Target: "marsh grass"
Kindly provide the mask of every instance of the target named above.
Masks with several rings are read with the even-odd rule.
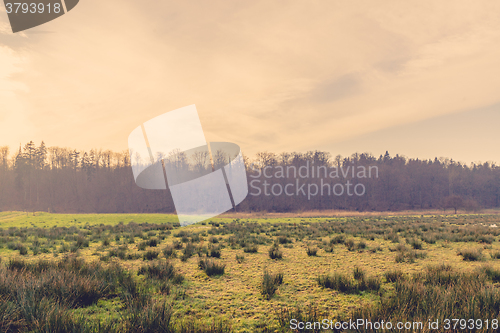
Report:
[[[306,251],[307,255],[310,256],[316,256],[318,251],[318,248],[314,247],[308,247]]]
[[[361,311],[371,307],[374,314],[390,314],[397,318],[413,318],[404,307],[406,303],[394,301],[393,296],[413,297],[417,305],[409,303],[423,319],[452,314],[467,314],[463,299],[470,300],[471,315],[481,314],[480,301],[487,313],[493,314],[499,282],[500,263],[493,258],[500,258],[499,229],[488,227],[493,223],[498,224],[498,215],[419,216],[389,216],[313,218],[260,218],[244,219],[218,218],[208,222],[181,228],[176,224],[135,223],[130,220],[145,221],[142,215],[130,215],[120,224],[113,215],[92,215],[98,222],[80,223],[76,219],[89,221],[87,216],[69,215],[71,221],[62,222],[60,215],[41,214],[41,217],[23,217],[28,224],[13,225],[3,219],[0,231],[0,253],[4,271],[17,276],[13,283],[31,281],[32,286],[39,282],[64,280],[64,285],[72,288],[73,298],[66,296],[62,283],[56,284],[59,291],[47,287],[31,301],[24,302],[21,308],[8,294],[0,295],[0,331],[39,332],[46,326],[55,332],[101,332],[97,326],[106,327],[106,332],[154,331],[169,325],[167,332],[178,332],[182,321],[183,329],[198,332],[209,329],[211,320],[204,314],[208,308],[212,314],[224,313],[226,317],[241,318],[233,322],[236,332],[289,332],[289,327],[281,329],[277,326],[278,318],[271,315],[278,304],[300,304],[312,301],[323,311],[335,303],[335,313],[326,318],[334,318],[337,312],[345,320],[357,309]],[[262,267],[284,271],[287,278],[269,302],[261,293]],[[333,286],[336,279],[326,273],[330,268],[343,276],[337,279],[347,285],[346,292],[320,288],[310,273],[315,271]],[[199,259],[206,259],[223,268],[225,276],[213,278],[195,268]],[[463,257],[455,255],[463,248],[480,249],[483,260],[463,261]],[[431,296],[447,299],[448,303],[439,301],[442,306],[457,307],[456,312],[440,310],[433,305]],[[167,272],[176,267],[183,273],[185,283],[174,283]],[[305,256],[307,245],[316,246],[326,252],[319,257]],[[141,260],[148,250],[163,253],[153,260]],[[284,260],[271,260],[267,252],[272,249],[278,250]],[[448,262],[450,266],[427,269],[426,265],[432,262]],[[467,298],[457,289],[462,284],[472,296]],[[221,259],[210,255],[211,248],[219,250]],[[417,290],[416,295],[431,295],[419,301],[410,291]],[[165,215],[149,216],[150,221],[161,221]],[[20,256],[19,244],[28,248],[27,254]],[[65,262],[61,267],[38,260]],[[86,265],[67,264],[74,260],[83,260]],[[306,318],[308,309],[302,307],[300,315]],[[156,267],[168,261],[173,267]],[[298,315],[298,311],[290,306],[288,311]],[[84,280],[93,290],[86,292]],[[478,283],[473,289],[468,278]],[[192,254],[198,254],[199,258],[190,261]],[[115,266],[122,267],[123,274],[116,271]],[[204,323],[198,322],[191,318],[202,318]],[[400,256],[400,263],[395,263],[394,258]],[[486,260],[489,266],[479,266]],[[57,224],[44,218],[58,220]],[[266,249],[258,254],[258,247]],[[361,272],[355,273],[355,264]],[[105,290],[98,286],[105,283]]]
[[[483,260],[483,255],[481,249],[464,249],[457,252],[459,253],[457,254],[462,256],[464,261],[479,261]]]
[[[204,271],[207,275],[207,276],[222,275],[224,274],[225,270],[225,266],[224,264],[220,264],[211,259],[204,259],[200,258],[198,263],[198,267]]]
[[[283,283],[283,279],[284,277],[283,273],[270,274],[266,269],[263,274],[261,285],[261,293],[264,298],[268,300],[272,298],[280,285]]]
[[[271,259],[282,259],[283,255],[281,249],[280,251],[279,246],[276,242],[273,246],[271,246],[268,252]]]

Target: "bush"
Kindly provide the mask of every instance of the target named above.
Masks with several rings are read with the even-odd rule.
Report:
[[[224,274],[225,269],[225,265],[221,264],[219,264],[210,259],[200,259],[198,265],[200,269],[204,270],[207,275],[210,276],[216,275],[220,275]]]
[[[290,239],[286,236],[279,236],[278,239],[279,244],[283,244],[292,243],[292,240]]]
[[[372,253],[381,252],[382,250],[383,249],[379,246],[377,246],[368,250],[370,251],[368,252]]]
[[[269,250],[269,257],[272,259],[282,259],[282,253],[279,249],[279,248],[278,244],[274,244]]]
[[[431,313],[435,318],[475,318],[479,316],[498,319],[498,312],[500,301],[500,292],[487,280],[486,275],[480,272],[456,272],[449,266],[428,267],[426,272],[421,273],[403,281],[396,281],[393,293],[385,297],[384,301],[375,306],[371,304],[360,308],[353,311],[348,319],[355,320],[360,317],[368,321],[400,321],[411,322],[426,321]],[[487,330],[477,330],[487,332],[495,332],[491,327]],[[454,331],[461,331],[458,327]]]
[[[202,246],[201,244],[197,246],[196,252],[199,257],[202,257],[204,255],[209,256],[209,252],[206,246]]]
[[[317,282],[321,287],[336,290],[347,293],[351,293],[356,292],[357,288],[351,279],[344,275],[339,273],[335,273],[332,275],[322,275],[317,278]]]
[[[167,245],[162,251],[165,257],[168,258],[174,258],[176,257],[176,253],[173,245]]]
[[[146,244],[150,247],[155,247],[159,244],[159,240],[155,238],[153,238],[146,242]]]
[[[402,244],[398,244],[396,247],[396,251],[402,252],[406,252],[407,250],[406,246]]]
[[[482,260],[482,253],[480,249],[464,249],[466,250],[461,250],[458,255],[462,255],[464,261],[478,261]]]
[[[236,255],[236,260],[238,263],[242,263],[244,260],[245,258],[242,254],[241,256],[237,254]]]
[[[268,300],[272,298],[278,288],[278,286],[282,284],[283,282],[283,275],[282,273],[278,273],[274,275],[270,274],[266,271],[264,271],[263,277],[261,285],[261,294]]]
[[[183,253],[181,257],[181,261],[187,261],[195,252],[195,247],[192,243],[188,242],[190,243],[186,243],[186,245],[183,250]]]
[[[22,245],[19,245],[17,249],[19,250],[20,255],[27,255],[28,253],[28,248],[25,246],[21,244]]]
[[[352,239],[350,239],[344,242],[345,245],[349,251],[354,251],[356,247],[355,244],[354,240]]]
[[[411,239],[409,242],[409,244],[414,248],[412,249],[418,250],[422,249],[422,242],[416,239]]]
[[[484,272],[488,278],[490,280],[493,282],[500,282],[500,271],[496,270],[493,268],[489,266],[487,266],[482,268]]]
[[[367,290],[370,291],[377,291],[381,288],[381,283],[379,279],[375,277],[366,277],[363,271],[356,267],[354,270],[354,275],[357,280],[353,280],[346,276],[340,273],[335,273],[332,275],[323,275],[318,277],[317,281],[320,286],[331,289],[340,291],[346,293],[356,293]]]
[[[178,273],[174,266],[169,262],[165,262],[161,262],[153,263],[148,265],[142,266],[138,271],[137,275],[145,275],[152,279],[163,280],[167,280],[171,281],[176,284],[181,283],[184,279],[182,274]]]
[[[405,256],[404,254],[399,252],[395,257],[395,262],[397,263],[401,263],[405,261]]]
[[[319,249],[315,248],[308,247],[307,250],[307,255],[310,256],[316,256],[318,251],[318,250]]]
[[[365,277],[365,273],[360,267],[356,266],[353,270],[353,275],[354,279],[360,281],[358,280],[363,280]]]
[[[490,235],[480,235],[477,240],[479,243],[492,244],[494,241],[494,237]]]
[[[289,332],[290,328],[290,324],[293,320],[297,320],[297,322],[308,323],[312,323],[321,322],[324,318],[328,318],[328,313],[324,312],[320,312],[316,306],[308,304],[303,307],[299,306],[289,307],[280,307],[279,310],[275,311],[275,314],[277,318],[279,330],[271,331],[273,330],[263,331],[261,332]],[[299,332],[310,333],[315,332],[319,332],[319,330],[300,330]]]
[[[82,248],[89,247],[89,240],[82,236],[79,236],[76,241],[76,245],[78,248]]]
[[[387,282],[394,282],[402,280],[404,280],[404,273],[400,270],[392,270],[384,273],[385,279],[386,277]]]
[[[368,290],[369,291],[375,291],[375,292],[379,290],[381,286],[381,284],[380,280],[376,277],[369,277],[365,278],[363,277],[362,279],[358,281],[358,289],[362,291]]]
[[[338,235],[330,239],[330,244],[341,244],[345,242],[345,236],[343,235]]]
[[[212,257],[216,258],[220,258],[221,256],[220,248],[218,247],[211,247],[209,252],[209,256]]]
[[[246,253],[257,253],[258,251],[258,246],[256,245],[248,245],[244,247],[243,251]]]
[[[143,254],[143,260],[152,260],[157,259],[157,258],[159,254],[157,251],[149,250],[147,252]]]

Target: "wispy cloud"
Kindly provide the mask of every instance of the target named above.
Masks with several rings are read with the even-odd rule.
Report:
[[[66,145],[86,149],[97,146],[119,150],[126,149],[128,133],[139,124],[159,114],[187,105],[196,104],[208,139],[238,142],[244,151],[251,154],[261,150],[306,150],[321,147],[334,150],[337,143],[393,127],[499,103],[500,23],[496,17],[500,3],[476,4],[465,1],[423,2],[413,3],[394,1],[379,3],[364,1],[337,3],[326,1],[299,2],[237,1],[185,2],[165,1],[146,6],[141,2],[129,0],[117,1],[87,0],[63,17],[22,35],[13,35],[6,30],[7,16],[0,12],[0,57],[5,57],[0,66],[2,94],[0,113],[3,128],[0,143],[15,145],[20,141],[45,139],[51,145]]]

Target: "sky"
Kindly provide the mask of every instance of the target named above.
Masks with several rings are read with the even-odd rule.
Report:
[[[181,1],[81,0],[77,7],[62,17],[37,27],[13,35],[4,7],[0,5],[0,145],[8,145],[13,149],[31,140],[57,146],[86,150],[98,148],[126,151],[128,135],[139,125],[156,116],[195,103],[207,141],[228,141],[240,145],[244,154],[251,156],[260,151],[270,152],[321,150],[345,156],[368,151],[376,156],[387,151],[413,158],[447,157],[464,162],[500,161],[500,92],[500,2],[440,1]]]

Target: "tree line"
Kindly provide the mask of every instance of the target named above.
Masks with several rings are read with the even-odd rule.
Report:
[[[244,157],[250,193],[243,202],[236,207],[236,211],[269,211],[282,212],[302,210],[331,209],[366,211],[394,211],[412,209],[445,209],[475,211],[481,208],[494,208],[500,206],[500,167],[492,163],[473,163],[469,165],[443,158],[429,160],[413,159],[387,153],[378,157],[368,153],[356,154],[346,157],[321,151],[278,153],[260,152],[253,158]],[[175,209],[169,190],[145,190],[136,185],[132,174],[131,161],[128,151],[119,152],[97,149],[86,151],[57,147],[48,147],[42,142],[38,145],[31,141],[12,153],[8,147],[0,147],[0,210],[46,211],[64,213],[174,213]],[[213,166],[219,167],[230,161],[230,156],[224,156],[219,152],[214,152]]]

